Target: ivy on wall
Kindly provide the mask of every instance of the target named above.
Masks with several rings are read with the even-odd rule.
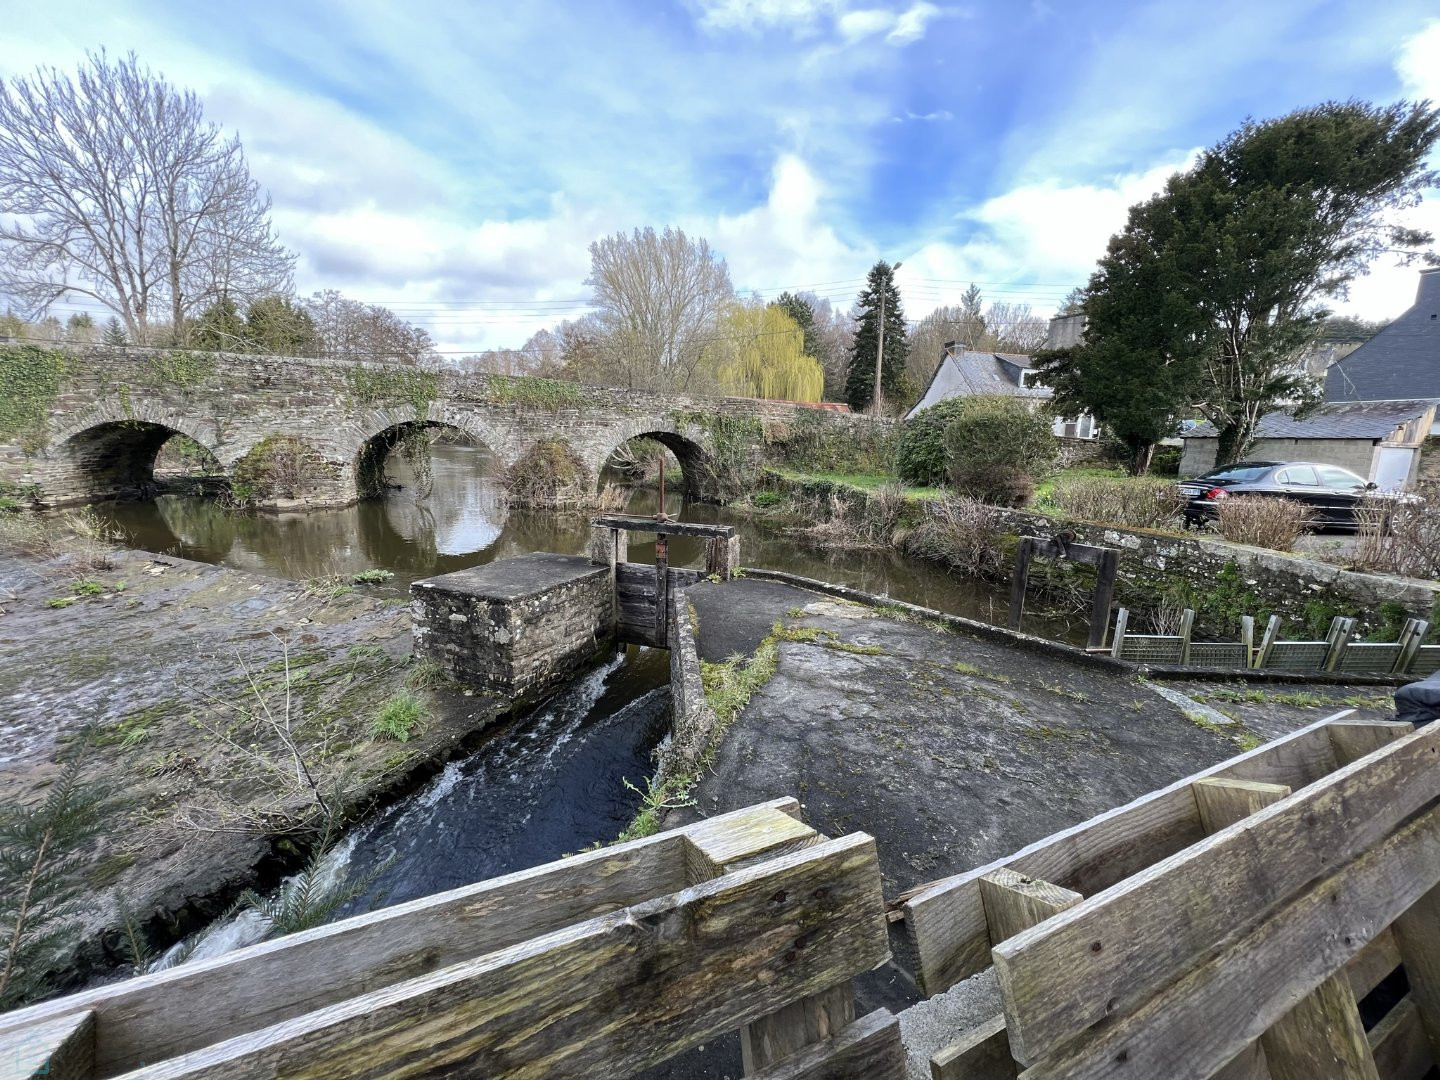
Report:
[[[409,405],[413,408],[416,418],[422,420],[428,416],[430,407],[438,397],[439,379],[435,373],[409,367],[368,367],[356,365],[344,368],[344,377],[353,403],[367,407],[382,405]]]
[[[0,347],[0,442],[16,442],[27,455],[37,452],[47,446],[49,412],[57,400],[67,368],[67,359],[64,353],[31,345]]]
[[[486,398],[490,403],[553,411],[580,407],[585,399],[580,385],[574,383],[537,377],[515,377],[500,375],[488,376]]]
[[[147,357],[145,363],[156,383],[161,389],[175,388],[183,392],[191,390],[214,375],[217,369],[216,354],[183,350],[166,350],[154,353]]]

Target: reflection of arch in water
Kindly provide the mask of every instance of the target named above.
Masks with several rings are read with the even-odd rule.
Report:
[[[671,452],[679,463],[683,474],[682,489],[687,500],[714,502],[718,499],[716,468],[713,456],[697,442],[673,431],[658,429],[642,429],[634,432],[618,442],[606,456],[596,476],[603,470],[603,464],[608,463],[625,444],[635,439],[645,438],[653,440]]]
[[[379,498],[388,491],[386,473],[392,453],[406,440],[417,436],[429,439],[432,443],[441,440],[485,448],[489,462],[499,461],[492,443],[487,437],[487,433],[474,430],[472,425],[461,420],[453,423],[437,419],[422,419],[392,423],[382,428],[366,439],[356,456],[355,469],[357,491],[361,499]]]
[[[486,551],[498,540],[510,512],[493,478],[497,466],[486,446],[440,443],[431,448],[432,490],[428,496],[418,498],[404,461],[392,461],[390,472],[400,481],[399,490],[388,491],[383,498],[364,501],[357,506],[360,542],[371,564],[427,574],[450,559],[462,560],[460,566],[474,564],[476,553]]]
[[[164,444],[177,435],[184,435],[200,445],[206,457],[203,467],[206,472],[218,475],[224,472],[218,460],[203,437],[207,433],[174,418],[161,422],[136,418],[102,419],[98,422],[93,421],[68,434],[61,433],[60,455],[74,473],[71,485],[93,498],[137,499],[152,497],[159,488],[155,475],[156,458]]]

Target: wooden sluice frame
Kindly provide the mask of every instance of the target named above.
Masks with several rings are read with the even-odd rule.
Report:
[[[796,801],[784,799],[411,902],[266,943],[0,1016],[0,1061],[57,1080],[219,1080],[223,1078],[468,1076],[511,1079],[626,1077],[739,1027],[747,1075],[765,1080],[807,1080],[850,1075],[899,1080],[905,1072],[897,1020],[883,1009],[857,1019],[851,979],[888,960],[888,938],[874,840],[860,833],[829,841],[798,819]]]
[[[934,1080],[1087,1080],[1093,1078],[1269,1080],[1408,1080],[1421,1077],[1440,1059],[1440,723],[1413,733],[1408,723],[1351,721],[1344,712],[1029,846],[1012,856],[926,887],[908,899],[903,910],[923,991],[933,995],[994,964],[1004,1011],[965,1033],[931,1060]],[[1367,1033],[1355,1004],[1402,965],[1410,991]]]

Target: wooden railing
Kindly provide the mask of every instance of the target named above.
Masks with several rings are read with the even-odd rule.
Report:
[[[850,980],[889,958],[875,842],[862,833],[828,841],[796,818],[794,800],[778,801],[411,902],[243,950],[0,1016],[0,1063],[67,1080],[286,1077],[625,1077],[739,1027],[748,1074],[772,1080],[833,1076],[902,1077],[898,1022],[882,1010],[856,1020]]]
[[[931,1060],[935,1079],[1136,1077],[1319,1080],[1344,1077],[1419,1078],[1440,1056],[1440,724],[1412,734],[1409,724],[1349,721],[1343,713],[1036,844],[1009,858],[935,885],[911,899],[905,911],[927,991],[934,993],[994,963],[1004,1011],[965,1033]],[[1410,992],[1366,1033],[1356,1003],[1403,963]]]

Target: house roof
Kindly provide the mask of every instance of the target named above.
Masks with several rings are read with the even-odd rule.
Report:
[[[1328,403],[1301,419],[1280,412],[1270,413],[1260,419],[1255,438],[1306,439],[1348,439],[1377,440],[1386,438],[1399,426],[1426,414],[1436,403],[1432,400]],[[1204,423],[1182,434],[1182,438],[1217,438],[1219,432],[1211,423]]]
[[[1326,376],[1325,395],[1327,401],[1382,401],[1418,398],[1440,399],[1440,267],[1421,271],[1415,304],[1370,340],[1330,367]]]
[[[956,354],[946,353],[931,379],[924,395],[905,417],[909,420],[925,409],[944,400],[958,396],[1014,396],[1035,399],[1049,399],[1053,392],[1048,386],[1019,386],[1018,371],[1030,370],[1033,365],[1032,357],[1022,354],[966,351]]]

